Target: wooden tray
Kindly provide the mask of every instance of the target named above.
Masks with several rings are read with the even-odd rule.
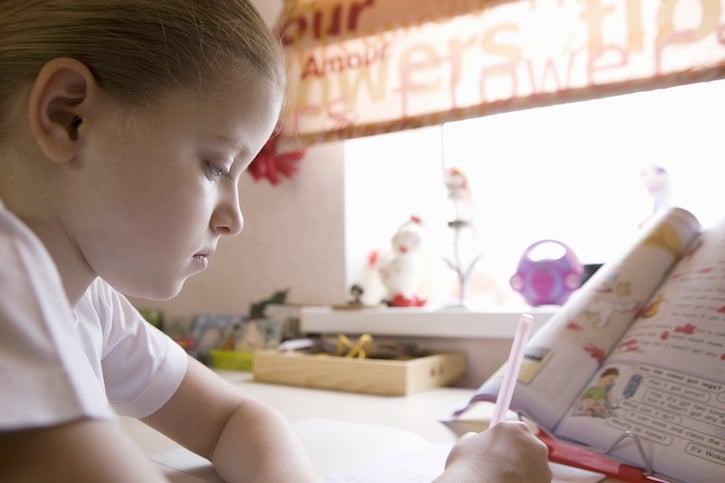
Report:
[[[406,360],[361,359],[322,355],[315,355],[298,352],[281,352],[274,350],[260,350],[254,352],[253,367],[253,376],[255,381],[333,390],[380,395],[400,396],[450,384],[462,378],[465,372],[465,354],[461,352],[436,353],[432,355]]]

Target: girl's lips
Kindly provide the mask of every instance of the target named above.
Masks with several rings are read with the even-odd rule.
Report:
[[[193,256],[196,257],[211,258],[214,254],[216,249],[213,248],[199,252],[198,252]]]
[[[213,256],[215,252],[215,247],[210,247],[199,252],[193,255],[193,259],[196,265],[199,270],[205,270],[208,266],[209,262],[209,258]]]
[[[193,259],[197,265],[200,270],[205,270],[208,266],[208,256],[210,255],[204,254],[197,254],[193,256]]]

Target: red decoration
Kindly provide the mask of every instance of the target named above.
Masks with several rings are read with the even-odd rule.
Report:
[[[284,153],[277,153],[277,147],[278,133],[274,133],[267,142],[249,166],[248,170],[255,180],[266,179],[273,185],[277,185],[280,181],[280,174],[286,177],[291,177],[297,170],[296,164],[304,155],[304,150],[301,149]]]
[[[389,306],[398,307],[418,307],[426,305],[428,299],[420,297],[417,295],[406,296],[401,294],[396,294],[390,302]]]

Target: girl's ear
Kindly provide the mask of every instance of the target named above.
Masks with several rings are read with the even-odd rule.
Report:
[[[83,63],[71,58],[57,58],[50,61],[43,66],[37,76],[30,93],[28,108],[28,116],[30,129],[35,140],[47,158],[54,162],[61,163],[74,159],[83,142],[83,123],[96,88],[95,80],[91,72]]]

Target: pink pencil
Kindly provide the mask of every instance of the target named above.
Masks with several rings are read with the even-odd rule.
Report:
[[[522,314],[518,323],[517,329],[509,356],[491,420],[489,427],[492,427],[504,420],[506,414],[509,409],[512,397],[523,359],[525,346],[530,334],[533,318],[530,314]]]

